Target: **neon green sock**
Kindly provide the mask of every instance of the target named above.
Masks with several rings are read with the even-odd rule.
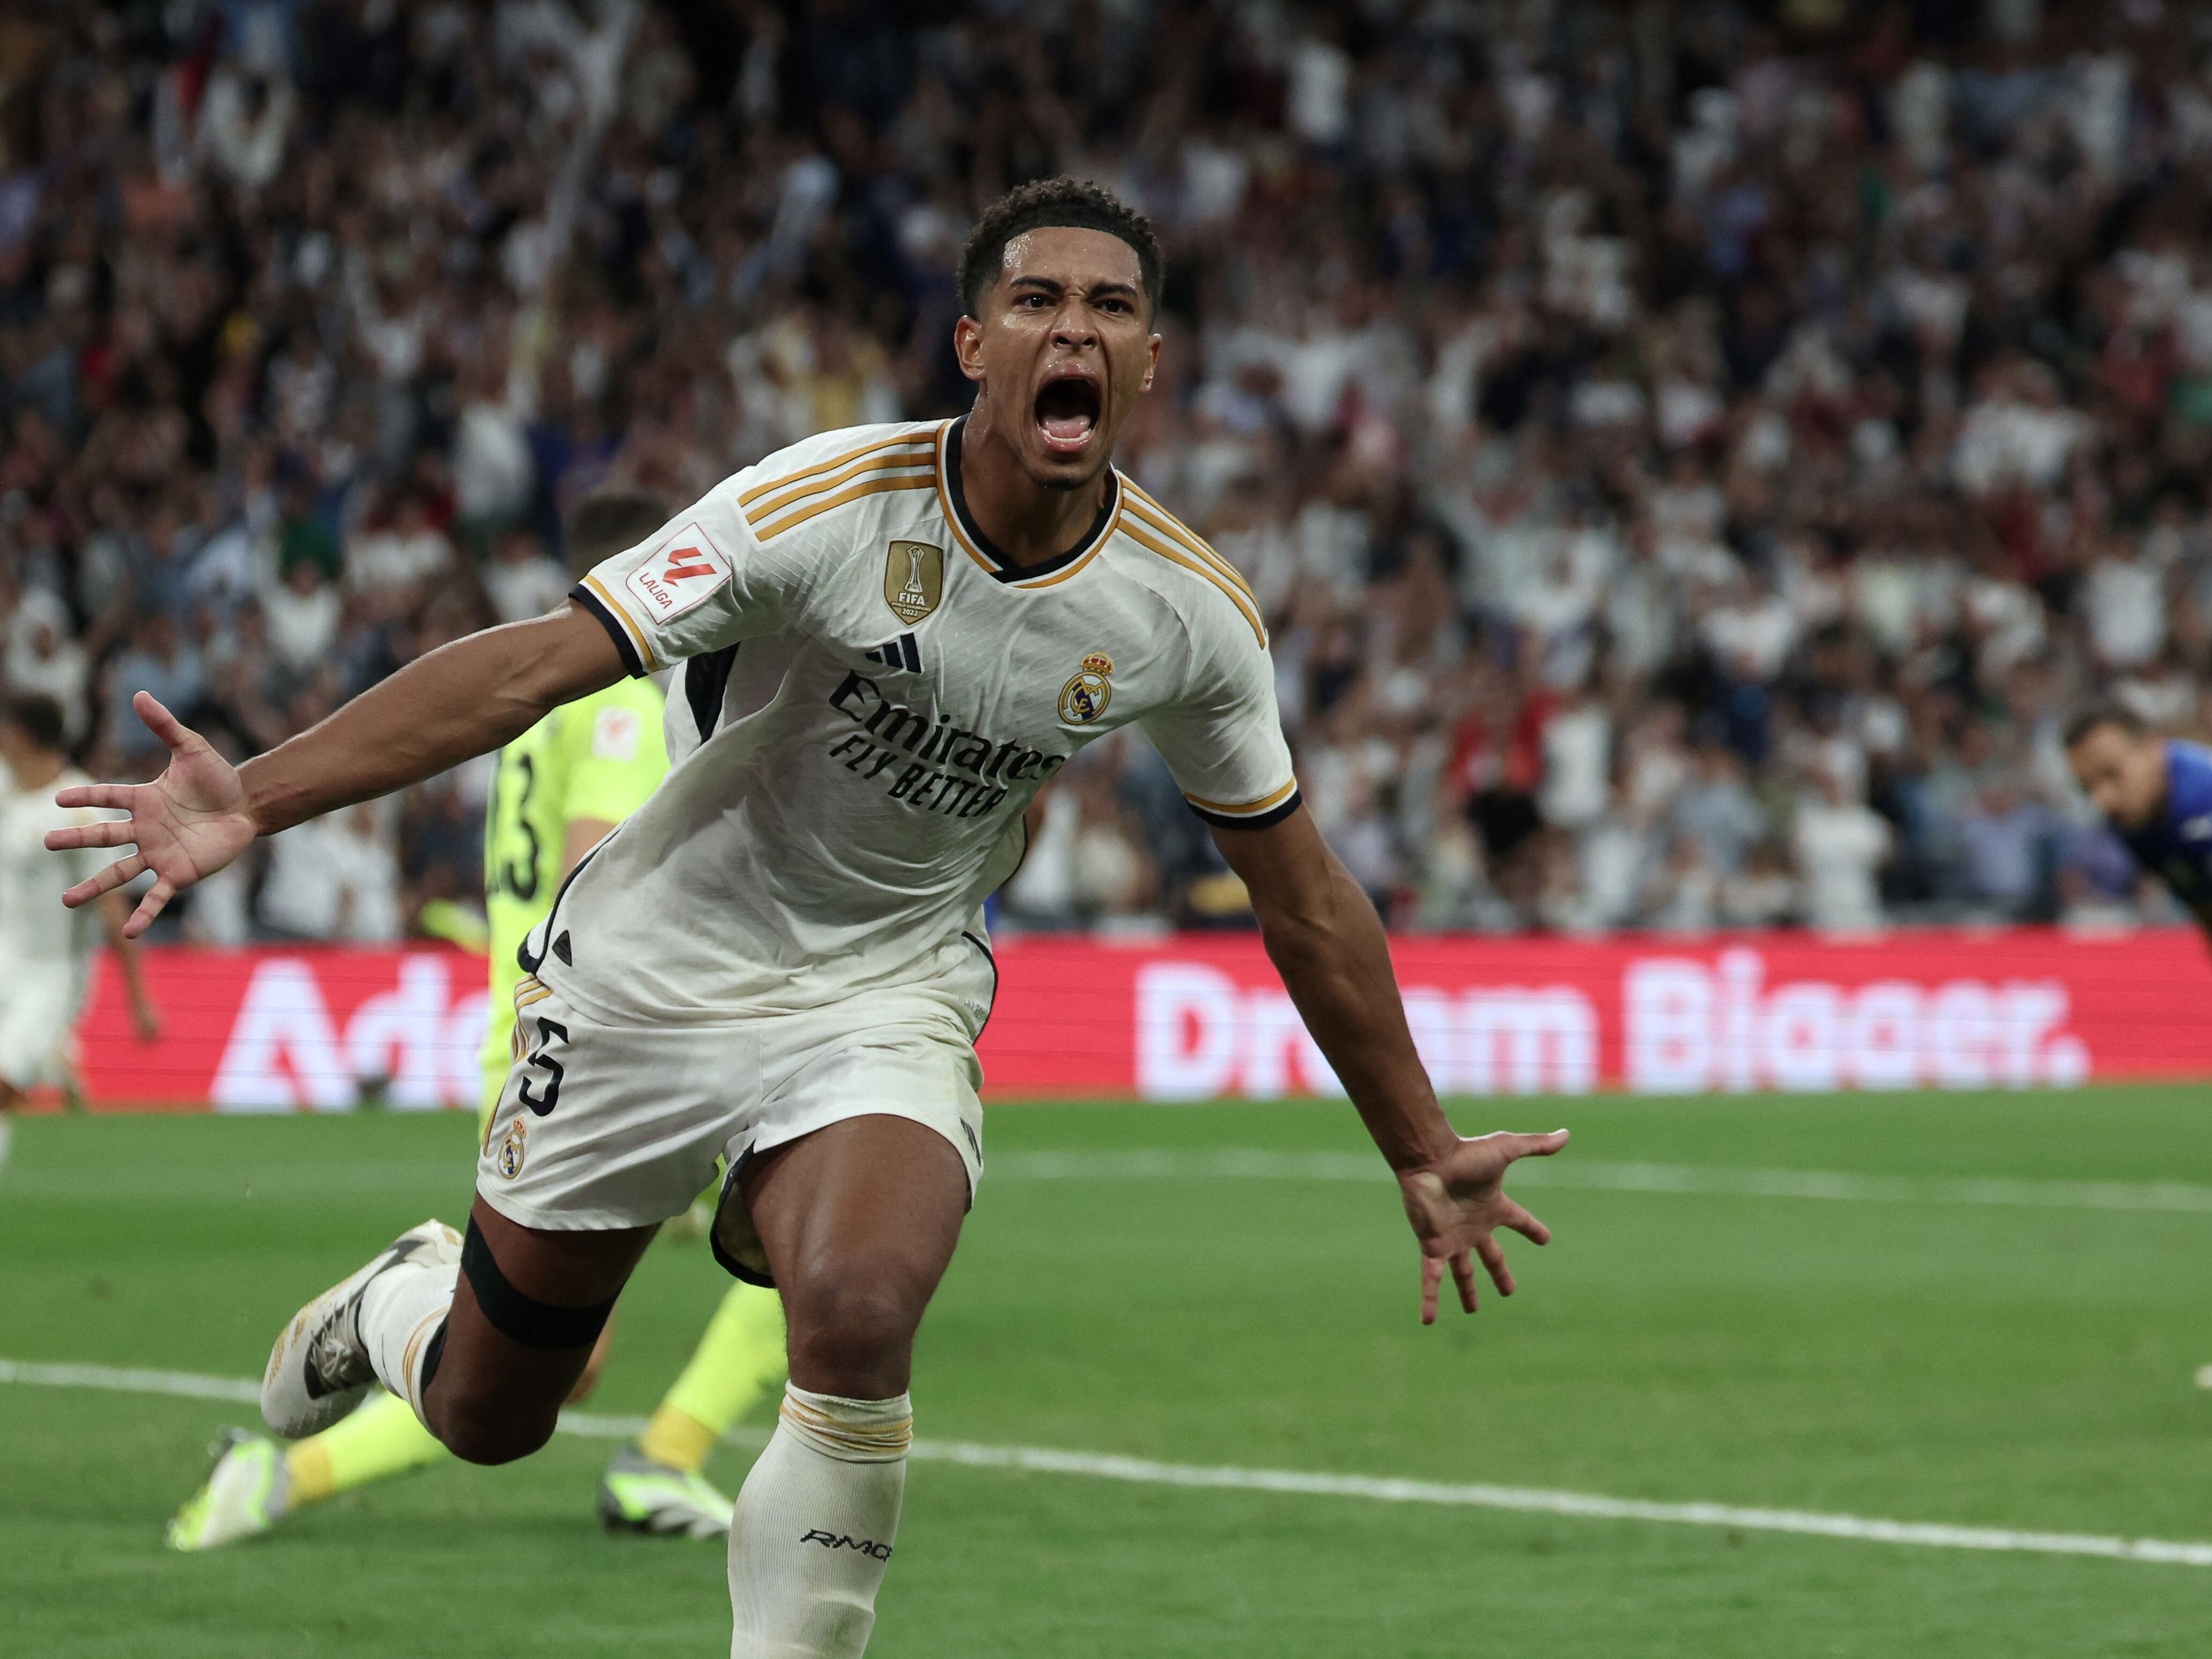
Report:
[[[379,1392],[334,1427],[288,1447],[285,1455],[290,1481],[287,1508],[296,1510],[341,1492],[443,1459],[448,1453],[401,1399]]]
[[[782,1379],[786,1365],[785,1325],[780,1297],[774,1291],[740,1284],[729,1290],[688,1364],[664,1399],[638,1443],[639,1450],[655,1462],[696,1472],[727,1430]]]

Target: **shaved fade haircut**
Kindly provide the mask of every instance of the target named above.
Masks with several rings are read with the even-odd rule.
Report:
[[[978,316],[984,296],[1002,274],[1006,245],[1028,232],[1048,228],[1099,230],[1124,242],[1136,255],[1149,315],[1157,315],[1162,300],[1164,253],[1148,218],[1098,185],[1063,175],[1021,185],[997,199],[978,219],[964,245],[958,271],[963,309],[971,319]]]

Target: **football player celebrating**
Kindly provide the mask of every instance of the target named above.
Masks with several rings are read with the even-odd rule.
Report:
[[[173,757],[155,784],[66,791],[68,804],[124,808],[130,820],[62,831],[59,845],[137,848],[68,896],[76,904],[152,870],[132,928],[262,835],[425,777],[517,735],[558,704],[681,659],[705,659],[684,690],[712,726],[652,799],[587,856],[530,939],[515,999],[521,1045],[489,1134],[466,1234],[427,1221],[305,1307],[278,1336],[263,1382],[263,1413],[283,1433],[310,1433],[343,1415],[380,1379],[459,1456],[499,1463],[542,1445],[641,1251],[726,1159],[713,1244],[726,1267],[781,1291],[791,1368],[779,1425],[738,1497],[728,1565],[738,1659],[860,1655],[897,1528],[913,1418],[908,1391],[914,1340],[984,1168],[975,1050],[994,986],[981,905],[1019,860],[1024,808],[1078,750],[1125,724],[1144,729],[1248,890],[1270,957],[1392,1170],[1419,1251],[1422,1319],[1431,1322],[1445,1274],[1472,1312],[1478,1259],[1502,1294],[1513,1288],[1497,1230],[1548,1236],[1502,1188],[1515,1158],[1558,1151],[1565,1134],[1459,1137],[1440,1110],[1408,1033],[1379,917],[1301,810],[1258,606],[1220,557],[1109,464],[1116,434],[1154,375],[1162,254],[1145,219],[1096,186],[1056,179],[1014,190],[981,216],[963,252],[955,351],[976,397],[963,418],[828,433],[746,468],[579,583],[565,609],[431,652],[294,740],[234,770],[148,696],[137,707]]]

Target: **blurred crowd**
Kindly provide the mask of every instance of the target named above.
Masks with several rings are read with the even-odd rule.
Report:
[[[236,756],[269,747],[437,643],[559,601],[562,510],[599,486],[643,487],[679,503],[767,452],[827,427],[959,411],[952,264],[972,215],[1008,185],[1061,170],[1101,179],[1152,216],[1170,250],[1161,378],[1125,433],[1121,463],[1243,570],[1269,613],[1281,707],[1312,812],[1397,927],[1586,931],[2017,919],[2124,923],[2155,906],[2069,787],[2057,735],[2068,708],[2101,692],[2178,734],[2203,731],[2212,654],[2212,15],[2161,0],[2096,3],[1465,0],[20,0],[0,8],[0,659],[8,684],[56,697],[87,764],[107,776],[148,776],[163,757],[129,706],[146,689]],[[190,936],[368,939],[459,929],[478,886],[483,767],[285,835],[181,908]],[[1068,769],[1006,908],[1031,926],[1236,925],[1242,896],[1142,738],[1124,734]]]

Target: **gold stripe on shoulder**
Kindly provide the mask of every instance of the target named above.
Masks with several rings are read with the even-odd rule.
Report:
[[[1238,586],[1256,606],[1256,596],[1235,567],[1207,543],[1140,489],[1133,484],[1128,487],[1135,498],[1136,511],[1150,524],[1205,560]]]
[[[1256,606],[1207,562],[1172,544],[1157,538],[1134,520],[1124,520],[1121,532],[1163,557],[1202,576],[1230,599],[1249,625],[1264,650],[1268,641]]]
[[[748,524],[760,538],[771,535],[798,519],[789,517],[793,510],[832,491],[839,490],[858,480],[874,480],[891,476],[915,477],[924,483],[933,483],[933,473],[921,474],[916,469],[932,466],[932,458],[926,454],[909,456],[902,454],[869,459],[777,498],[774,502],[746,514]]]
[[[750,507],[763,498],[796,485],[812,481],[860,459],[884,450],[911,446],[926,447],[933,452],[939,437],[936,429],[881,440],[842,453],[808,467],[757,483],[738,496],[740,507]]]
[[[898,490],[933,489],[937,482],[934,476],[894,475],[886,477],[867,477],[836,495],[787,514],[772,526],[756,530],[757,539],[765,543],[818,515],[869,495]]]
[[[1280,804],[1297,790],[1297,785],[1296,778],[1256,802],[1226,805],[1186,793],[1184,798],[1194,805],[1224,815],[1255,815],[1269,810]]]
[[[845,452],[809,466],[757,483],[738,496],[740,505],[749,507],[765,495],[842,467],[853,461],[883,450],[908,446],[927,446],[933,450],[939,440],[939,429],[884,439]]]
[[[636,648],[640,662],[649,673],[659,667],[651,647],[643,632],[625,609],[594,575],[588,574],[582,578],[582,582],[594,592],[611,612],[621,621]]]
[[[747,521],[757,525],[799,501],[838,488],[857,476],[884,471],[933,466],[935,458],[927,446],[912,451],[898,450],[863,456],[837,468],[790,482],[744,509]]]
[[[1141,487],[1131,483],[1129,489],[1146,517],[1202,555],[1250,594],[1249,586],[1229,559]]]

